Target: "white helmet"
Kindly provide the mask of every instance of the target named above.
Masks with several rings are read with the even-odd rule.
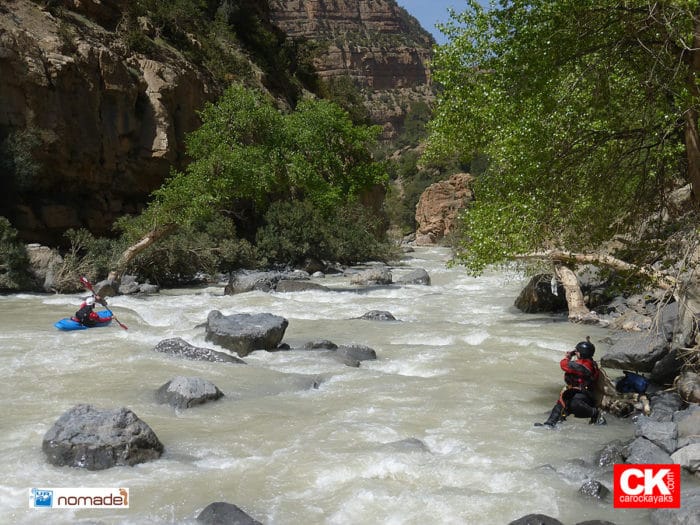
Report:
[[[94,305],[95,301],[94,297],[90,296],[92,297],[88,297],[85,302],[86,304],[86,305],[90,306]]]

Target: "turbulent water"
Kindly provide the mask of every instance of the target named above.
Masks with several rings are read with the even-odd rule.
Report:
[[[493,273],[476,279],[445,265],[449,254],[443,249],[424,249],[393,269],[394,280],[417,266],[428,270],[432,286],[384,287],[361,293],[349,291],[272,294],[256,292],[224,297],[222,286],[168,291],[149,297],[115,297],[109,304],[128,330],[111,327],[75,332],[58,332],[52,322],[72,314],[81,300],[77,295],[17,295],[0,297],[0,361],[3,410],[0,437],[0,524],[66,523],[143,524],[192,523],[201,510],[212,501],[231,501],[265,524],[504,524],[529,513],[545,513],[569,524],[592,519],[609,520],[620,525],[649,523],[648,511],[614,510],[611,503],[586,500],[577,494],[583,481],[579,459],[589,459],[608,441],[632,437],[631,422],[610,417],[606,427],[589,426],[585,420],[570,419],[555,431],[533,428],[533,421],[544,421],[563,381],[557,362],[577,342],[589,334],[602,355],[604,330],[572,324],[560,317],[523,314],[511,306],[525,281],[516,275]],[[136,466],[95,471],[49,466],[41,450],[42,436],[62,413],[79,402],[102,408],[128,407],[151,426],[166,448],[161,459]],[[374,348],[379,358],[353,369],[318,351],[256,352],[245,358],[248,366],[180,360],[152,351],[160,340],[179,336],[196,345],[222,350],[205,341],[201,324],[213,308],[226,314],[271,312],[290,321],[283,341],[296,348],[311,340],[328,339],[338,344],[360,343]],[[29,509],[29,489],[44,487],[129,487],[131,508],[124,510]],[[155,402],[154,390],[176,375],[198,376],[213,382],[227,395],[219,401],[182,411]],[[390,311],[399,322],[353,320],[372,309]],[[330,276],[320,282],[330,287],[347,288],[347,278]],[[306,388],[312,378],[320,383],[318,389]]]

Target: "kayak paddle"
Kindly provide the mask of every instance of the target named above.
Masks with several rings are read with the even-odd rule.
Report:
[[[94,290],[93,285],[83,276],[81,276],[80,279],[81,284],[89,290],[93,295],[97,296],[97,295]],[[118,325],[125,330],[128,330],[128,327],[119,321],[112,311],[112,319],[115,320]]]

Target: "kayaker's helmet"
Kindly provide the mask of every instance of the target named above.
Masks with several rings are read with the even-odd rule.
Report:
[[[91,296],[87,298],[85,302],[87,306],[92,306],[95,304],[95,300],[93,296]]]
[[[592,359],[595,351],[595,346],[591,342],[587,341],[582,341],[577,344],[575,348],[579,354],[580,358],[587,359]]]

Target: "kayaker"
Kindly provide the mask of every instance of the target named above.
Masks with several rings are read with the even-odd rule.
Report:
[[[89,297],[81,304],[79,309],[75,314],[75,319],[82,324],[89,327],[95,326],[100,319],[98,313],[94,311],[96,301],[106,307],[107,305],[107,301],[98,295],[94,295]]]
[[[600,376],[600,370],[593,358],[595,347],[588,339],[578,343],[574,349],[566,353],[565,357],[560,362],[560,367],[565,373],[564,377],[566,385],[557,403],[553,408],[548,419],[542,426],[554,427],[558,421],[565,419],[567,415],[572,414],[578,418],[588,418],[590,424],[605,425],[606,421],[601,410],[597,407],[593,394],[594,387]]]

